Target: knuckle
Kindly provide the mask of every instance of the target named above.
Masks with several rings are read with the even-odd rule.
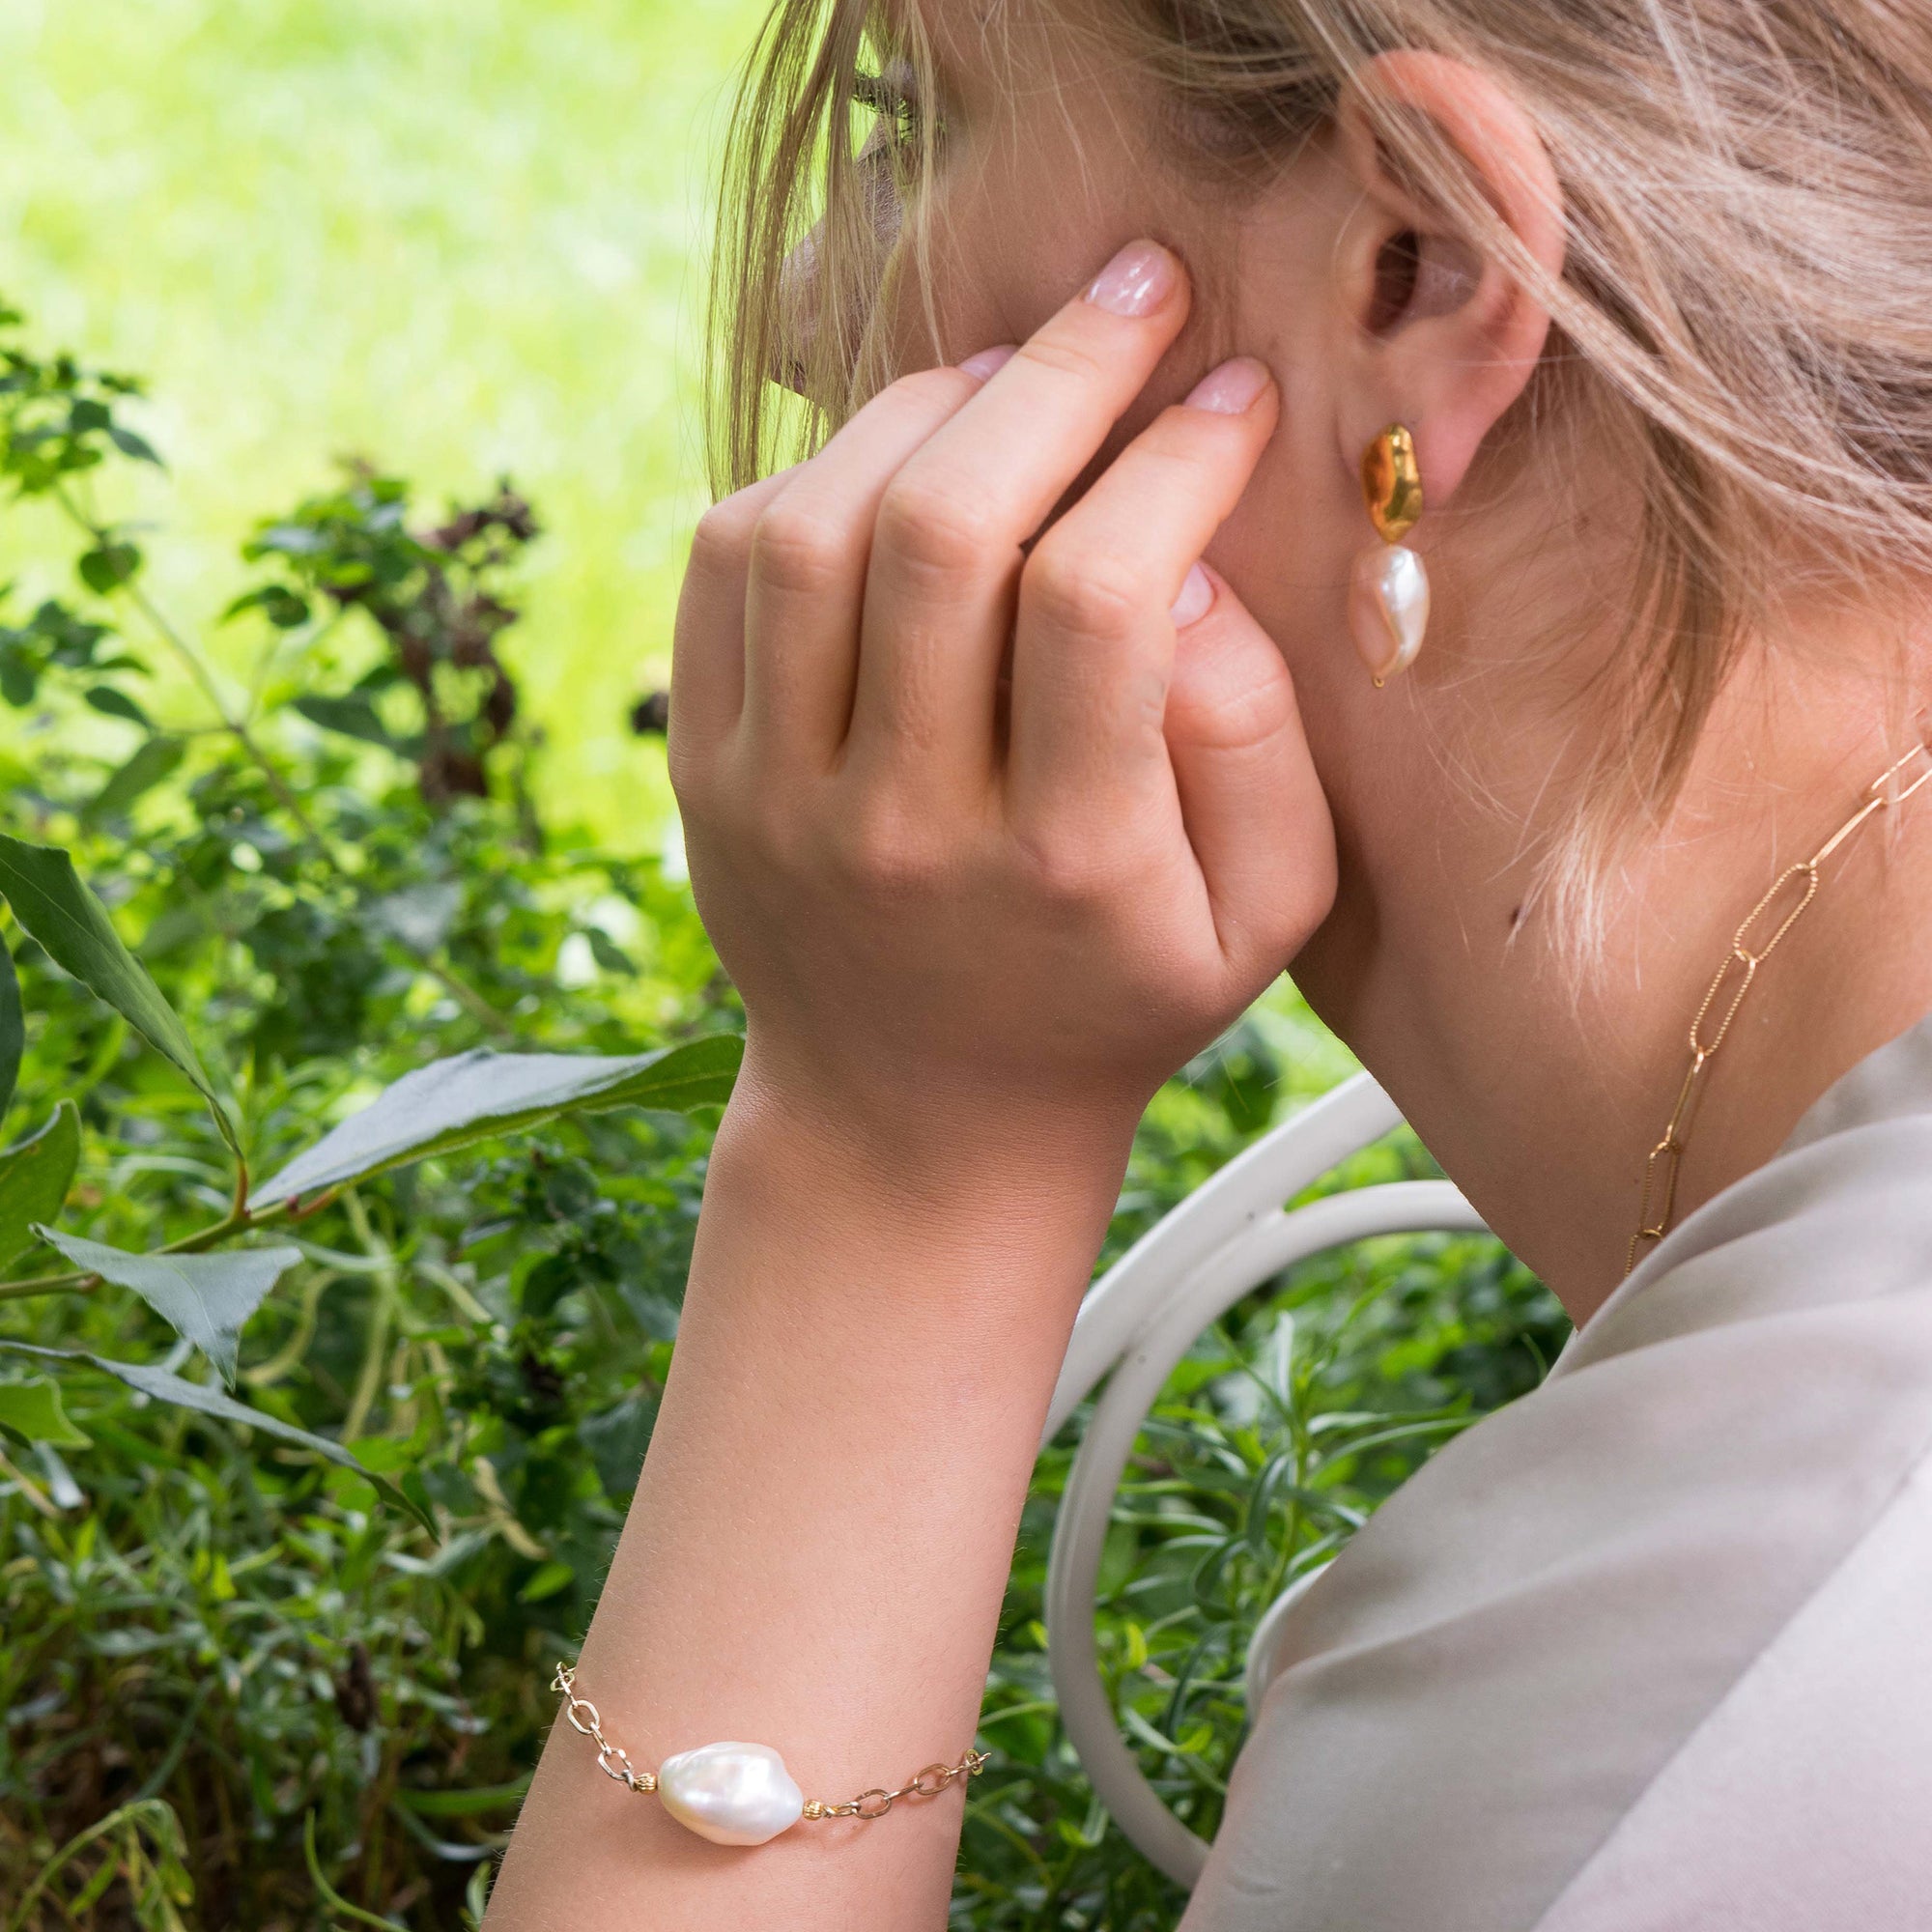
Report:
[[[890,793],[880,791],[842,811],[829,839],[833,861],[843,882],[870,897],[895,898],[925,892],[938,882],[941,857],[920,820]]]
[[[1237,419],[1205,411],[1177,407],[1145,431],[1135,454],[1149,493],[1165,498],[1191,496],[1227,469],[1227,454],[1224,434]],[[1194,420],[1170,421],[1169,417]]]
[[[747,559],[755,517],[737,497],[727,497],[705,511],[696,524],[692,546],[691,568],[695,574],[720,576],[741,572]]]
[[[1022,605],[1030,618],[1049,628],[1113,641],[1128,635],[1146,607],[1148,594],[1131,564],[1117,555],[1083,551],[1072,544],[1048,542],[1038,546],[1022,576]]]
[[[1085,384],[1101,382],[1111,388],[1114,380],[1107,365],[1094,348],[1076,337],[1047,329],[1036,335],[1017,350],[1015,359],[1028,361],[1057,378]]]
[[[1075,909],[1092,909],[1113,898],[1123,884],[1121,858],[1108,842],[1072,824],[1014,827],[1013,838],[1022,870],[1032,892],[1049,904]]]
[[[981,386],[975,379],[956,367],[946,365],[936,365],[901,376],[891,384],[888,392],[899,403],[920,413],[949,412],[959,406]]]
[[[885,491],[878,516],[875,538],[882,549],[917,576],[946,580],[969,576],[980,568],[998,539],[991,504],[955,486],[920,471],[903,471]]]
[[[751,538],[751,573],[759,583],[774,590],[810,596],[826,593],[840,582],[848,572],[853,548],[848,533],[834,521],[808,506],[782,499],[767,508],[758,519]]]
[[[1263,673],[1202,683],[1189,679],[1177,680],[1168,696],[1167,710],[1190,742],[1223,752],[1245,751],[1277,738],[1293,718],[1294,708],[1286,677]]]
[[[696,753],[674,730],[669,736],[667,748],[667,773],[671,791],[681,810],[695,808],[707,787],[709,761]]]

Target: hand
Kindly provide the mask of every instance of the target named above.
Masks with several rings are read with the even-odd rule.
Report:
[[[811,459],[721,502],[700,523],[677,619],[668,753],[698,912],[748,1009],[747,1070],[886,1138],[972,1105],[981,1121],[1136,1121],[1160,1084],[1246,1009],[1323,919],[1335,894],[1334,836],[1282,656],[1223,582],[1196,562],[1244,489],[1277,421],[1279,391],[1261,363],[1231,362],[1151,423],[1042,535],[1040,529],[1182,328],[1190,292],[1173,255],[1137,243],[1003,364],[995,354],[908,376],[877,395]]]

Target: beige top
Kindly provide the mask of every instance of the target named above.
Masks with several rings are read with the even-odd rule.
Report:
[[[1681,1222],[1572,1339],[1540,1388],[1449,1442],[1378,1511],[1289,1616],[1272,1677],[1231,1779],[1227,1817],[1180,1932],[1896,1932],[1932,1927],[1932,1015],[1855,1065],[1811,1107],[1776,1156]]]

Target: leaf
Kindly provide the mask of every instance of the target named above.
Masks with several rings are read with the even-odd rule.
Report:
[[[136,701],[112,686],[99,685],[90,688],[84,695],[85,701],[98,712],[136,724],[151,731],[154,727],[147,714]]]
[[[11,637],[0,637],[0,696],[9,705],[23,709],[34,702],[38,693],[40,670],[38,661],[29,655],[18,640],[18,633]]]
[[[89,589],[103,597],[128,582],[140,568],[142,557],[138,547],[127,542],[105,542],[83,554],[76,561],[77,572]]]
[[[34,1223],[53,1220],[61,1210],[77,1163],[80,1147],[79,1115],[72,1100],[63,1099],[41,1133],[0,1153],[0,1268],[10,1264],[32,1244]]]
[[[560,1560],[551,1559],[542,1564],[518,1594],[518,1601],[526,1605],[534,1604],[556,1594],[573,1580],[575,1574],[573,1566]]]
[[[14,1092],[24,1048],[24,1021],[20,991],[11,951],[0,940],[0,1120],[4,1120]]]
[[[57,1447],[83,1448],[92,1446],[91,1439],[74,1425],[65,1411],[57,1385],[50,1378],[39,1377],[17,1382],[0,1381],[0,1423],[31,1442],[48,1442]]]
[[[86,1496],[55,1446],[46,1440],[35,1444],[36,1455],[44,1475],[50,1499],[61,1509],[79,1509],[86,1503]]]
[[[148,441],[136,433],[117,424],[107,426],[107,434],[117,448],[129,457],[160,467],[165,468],[159,455]]]
[[[288,1245],[207,1255],[134,1254],[41,1226],[36,1231],[79,1268],[134,1292],[210,1359],[231,1390],[236,1383],[239,1333],[282,1274],[303,1259],[300,1250]]]
[[[294,699],[293,709],[318,726],[393,751],[406,751],[406,741],[398,739],[383,723],[366,694],[354,693],[340,696],[306,695]]]
[[[0,834],[0,887],[20,923],[62,967],[118,1011],[188,1078],[207,1100],[224,1136],[233,1144],[233,1129],[184,1027],[153,980],[120,940],[102,904],[77,876],[69,853],[60,847],[37,846]]]
[[[606,1493],[615,1501],[627,1500],[637,1488],[658,1410],[657,1398],[648,1392],[640,1392],[600,1414],[583,1418],[577,1424],[577,1433],[591,1459]]]
[[[221,621],[226,622],[252,610],[259,610],[276,629],[293,630],[307,622],[311,613],[308,601],[280,583],[270,583],[235,598],[223,611]]]
[[[528,1789],[532,1775],[526,1773],[512,1781],[492,1786],[425,1790],[404,1788],[395,1792],[395,1803],[419,1816],[434,1818],[465,1817],[520,1804]]]
[[[368,1469],[339,1443],[304,1431],[264,1411],[251,1408],[212,1387],[192,1382],[157,1367],[113,1361],[82,1350],[57,1350],[0,1337],[0,1350],[43,1359],[85,1363],[149,1397],[229,1422],[254,1428],[352,1470],[396,1507],[420,1521],[433,1537],[438,1534],[434,1520],[386,1478]]]
[[[84,823],[92,825],[126,813],[139,798],[173,774],[183,761],[186,747],[182,739],[162,735],[150,738],[137,749],[128,761],[108,778],[95,797],[83,807],[80,815]]]
[[[743,1051],[743,1037],[725,1032],[640,1056],[506,1055],[479,1048],[409,1073],[261,1186],[252,1197],[257,1207],[316,1193],[405,1164],[534,1125],[565,1113],[634,1105],[677,1111],[727,1101]]]
[[[638,970],[637,966],[623,949],[599,928],[592,925],[584,928],[584,934],[595,961],[604,971],[636,977]]]

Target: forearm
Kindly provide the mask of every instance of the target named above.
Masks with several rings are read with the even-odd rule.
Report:
[[[1071,1135],[1015,1132],[951,1157],[922,1148],[893,1165],[838,1144],[746,1085],[721,1129],[709,1172],[674,1365],[629,1520],[582,1652],[578,1687],[640,1769],[704,1742],[750,1739],[776,1747],[808,1798],[844,1799],[961,1754],[971,1746],[1021,1505],[1066,1335],[1114,1206],[1133,1129],[1126,1121]],[[489,1932],[598,1932],[607,1927],[935,1932],[945,1921],[963,1806],[960,1787],[896,1806],[885,1821],[803,1821],[759,1848],[728,1849],[701,1839],[598,1771],[590,1741],[559,1722],[545,1752],[491,1905]]]
[[[1141,1105],[1252,1004],[1325,916],[1335,895],[1334,838],[1281,654],[1223,582],[1192,568],[1252,474],[1278,418],[1279,396],[1260,364],[1230,365],[1144,430],[1037,545],[1032,543],[1181,334],[1190,298],[1178,261],[1148,242],[1127,247],[1014,355],[910,376],[876,394],[807,462],[724,500],[702,519],[678,610],[668,752],[697,906],[748,1011],[747,1058],[713,1156],[676,1357],[638,1496],[581,1660],[578,1687],[639,1767],[711,1742],[774,1746],[808,1797],[848,1798],[962,1754],[972,1738],[1027,1478],[1076,1307],[1113,1209]],[[878,1821],[801,1821],[755,1849],[723,1850],[599,1773],[585,1738],[554,1729],[491,1906],[490,1932],[937,1931],[944,1923],[963,1802],[959,1784]]]

